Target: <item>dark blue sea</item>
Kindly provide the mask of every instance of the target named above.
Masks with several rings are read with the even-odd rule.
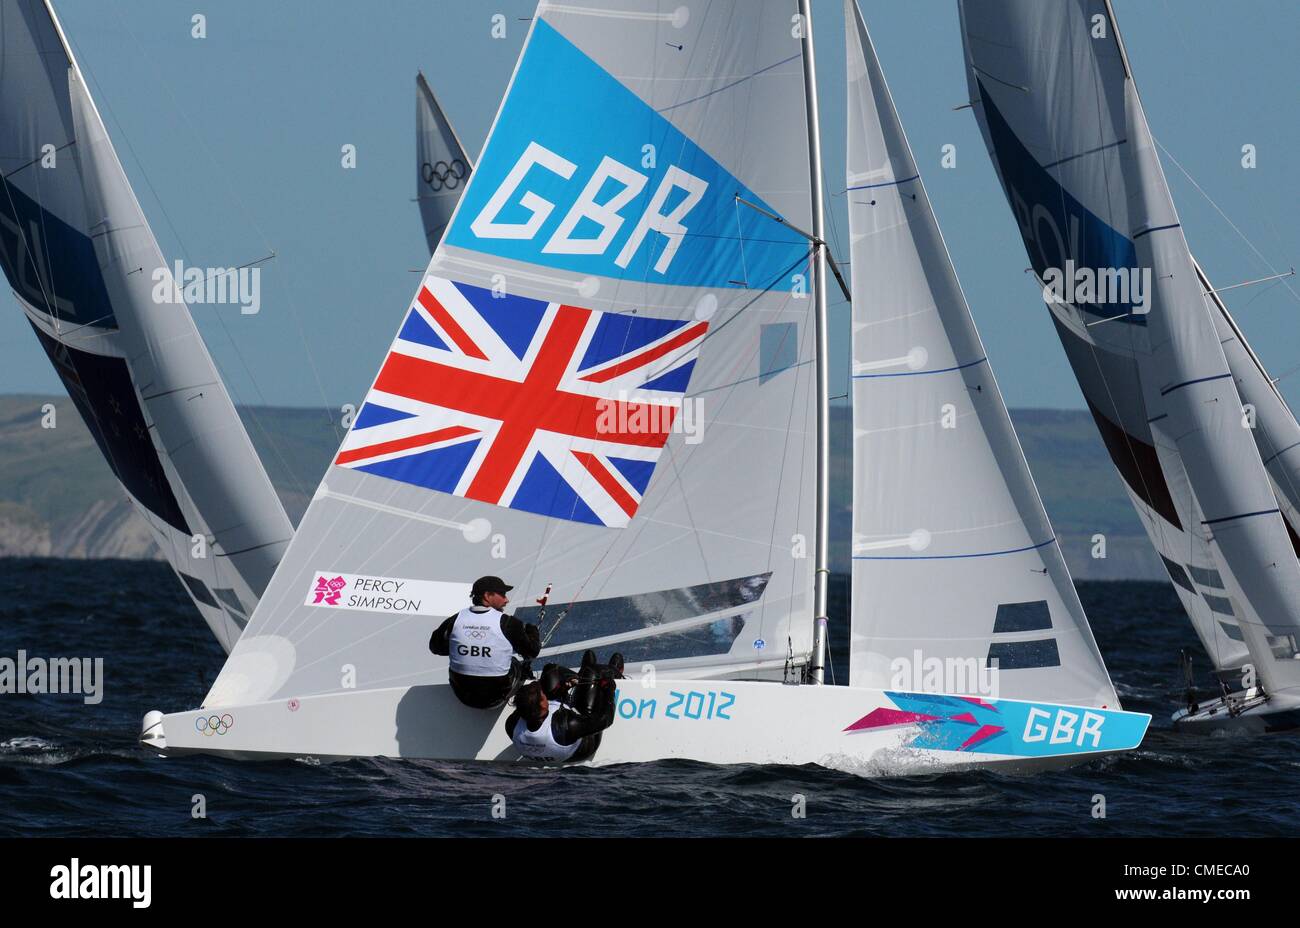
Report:
[[[841,836],[1247,836],[1295,834],[1300,812],[1300,735],[1206,736],[1175,734],[1167,721],[1182,695],[1177,649],[1197,646],[1170,587],[1157,583],[1082,583],[1080,592],[1124,706],[1156,717],[1140,750],[1062,772],[1021,777],[980,772],[875,781],[816,767],[715,766],[686,762],[554,770],[462,763],[362,760],[322,765],[299,761],[246,764],[208,758],[161,758],[136,746],[141,717],[147,710],[197,707],[224,658],[167,567],[155,563],[0,559],[0,656],[103,657],[105,678],[103,703],[90,707],[75,695],[0,695],[0,836],[446,836],[450,835]],[[832,654],[842,674],[848,668],[842,622]],[[844,615],[846,581],[836,578],[831,615]],[[793,795],[806,796],[806,819],[791,817]],[[506,796],[506,818],[492,818],[493,795]],[[191,816],[196,794],[205,797],[206,819]],[[1105,796],[1105,818],[1092,816],[1097,795]]]

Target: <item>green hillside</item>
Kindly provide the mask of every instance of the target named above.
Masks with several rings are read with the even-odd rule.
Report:
[[[149,534],[131,510],[70,401],[65,397],[0,395],[0,556],[152,557]],[[1164,578],[1087,412],[1031,409],[1012,411],[1028,459],[1073,573],[1079,579]],[[338,412],[302,408],[252,407],[239,410],[252,440],[292,519],[298,521],[343,434]],[[836,570],[847,570],[848,507],[850,420],[847,405],[833,408],[832,531]],[[1093,534],[1106,534],[1108,558],[1099,561],[1090,556]],[[55,428],[42,427],[43,405],[54,404]]]

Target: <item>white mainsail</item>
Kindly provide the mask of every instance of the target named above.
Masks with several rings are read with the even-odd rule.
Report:
[[[228,652],[254,608],[292,534],[291,525],[257,457],[130,186],[51,6],[40,0],[3,0],[0,39],[6,76],[0,87],[0,164],[4,188],[0,201],[0,261],[17,299],[106,460],[217,639]]]
[[[1295,661],[1300,569],[1254,436],[1243,424],[1242,403],[1216,330],[1213,310],[1179,225],[1109,4],[1098,0],[1046,4],[1020,0],[962,0],[960,7],[975,111],[1039,278],[1071,261],[1102,276],[1120,271],[1136,284],[1145,271],[1149,285],[1145,306],[1132,290],[1116,301],[1082,297],[1049,304],[1058,332],[1115,462],[1211,657],[1221,669],[1250,661],[1270,695],[1291,698],[1300,679],[1300,662]]]
[[[473,164],[423,74],[419,73],[416,80],[416,117],[417,197],[426,238],[430,252],[435,251],[454,212],[460,196],[467,185]]]
[[[926,660],[982,667],[997,664],[998,693],[1013,698],[1058,698],[1084,705],[1116,706],[1118,702],[1022,452],[950,260],[856,1],[845,0],[849,87],[848,158],[849,225],[852,245],[854,462],[852,686],[897,687],[898,661],[912,668],[918,689]],[[976,693],[977,675],[967,674],[968,693]]]
[[[357,689],[445,680],[445,664],[426,651],[431,619],[460,609],[473,578],[490,572],[516,584],[516,601],[528,603],[552,583],[549,625],[561,616],[548,652],[571,661],[588,645],[617,645],[631,663],[698,667],[709,673],[782,671],[805,660],[811,637],[814,394],[807,241],[736,197],[808,228],[810,195],[806,126],[801,47],[791,28],[793,0],[720,5],[703,12],[649,13],[642,3],[541,5],[484,152],[378,376],[245,635],[209,696],[208,705],[339,691],[341,660],[358,667]],[[366,577],[408,592],[387,603],[352,591]],[[337,606],[321,607],[314,591],[337,577],[347,586]]]

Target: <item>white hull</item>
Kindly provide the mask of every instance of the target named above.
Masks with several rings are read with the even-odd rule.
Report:
[[[793,686],[766,682],[662,680],[654,688],[634,680],[620,681],[617,721],[604,735],[595,765],[681,758],[717,764],[815,764],[871,776],[890,776],[990,766],[1024,772],[1065,766],[1137,747],[1151,718],[1144,714],[1007,700],[907,694],[837,686]],[[203,753],[244,760],[307,757],[329,760],[362,756],[497,761],[520,761],[502,727],[507,710],[483,711],[461,706],[446,683],[315,696],[146,717],[142,742],[168,755]]]

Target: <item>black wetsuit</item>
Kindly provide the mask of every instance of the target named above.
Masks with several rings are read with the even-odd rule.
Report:
[[[501,632],[515,650],[516,658],[512,661],[511,672],[503,677],[482,677],[465,675],[449,670],[449,681],[453,691],[462,703],[474,708],[492,709],[502,706],[522,680],[530,677],[531,673],[526,662],[536,658],[541,648],[539,626],[524,623],[513,616],[502,614],[500,622]],[[429,644],[430,651],[437,656],[449,656],[451,630],[459,613],[446,619],[432,634]]]
[[[558,745],[565,746],[579,743],[577,751],[564,762],[576,762],[591,758],[599,748],[602,732],[613,724],[615,716],[614,684],[610,680],[608,686],[602,687],[593,714],[583,715],[567,707],[551,714],[549,721],[552,727],[552,735]],[[515,728],[521,717],[518,711],[514,711],[505,720],[506,735],[513,740]]]

